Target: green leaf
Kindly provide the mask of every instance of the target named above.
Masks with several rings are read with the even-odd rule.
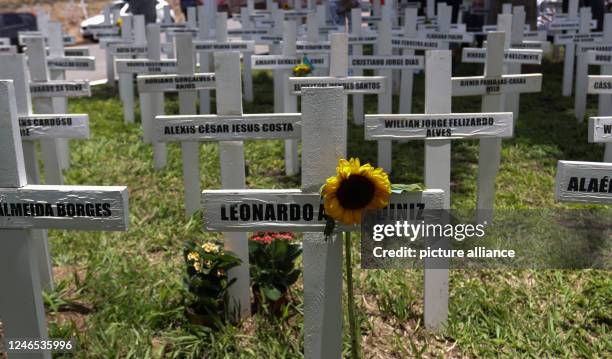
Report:
[[[400,194],[406,192],[421,192],[425,190],[426,190],[426,188],[424,184],[420,183],[415,183],[413,184],[392,184],[391,187],[391,192],[393,193]]]
[[[264,287],[261,289],[263,290],[266,297],[271,300],[278,300],[281,296],[282,293],[277,289],[276,288]]]

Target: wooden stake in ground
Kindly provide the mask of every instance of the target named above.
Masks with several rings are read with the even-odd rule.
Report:
[[[128,227],[127,187],[117,187],[59,186],[28,185],[25,173],[24,158],[18,123],[14,89],[11,81],[2,80],[0,84],[0,143],[3,155],[0,159],[0,239],[0,287],[3,293],[0,297],[0,320],[3,324],[4,335],[6,339],[18,338],[47,339],[48,337],[37,258],[32,255],[33,241],[32,229],[45,229],[52,228],[85,230],[124,231]],[[39,352],[35,354],[28,354],[28,358],[51,358],[50,352]]]
[[[612,145],[608,136],[612,130],[612,126],[607,126],[604,124],[609,123],[608,117],[603,117],[612,115],[612,112],[602,113],[602,109],[600,106],[600,117],[590,119],[589,134],[589,142],[606,142],[606,145],[604,157],[604,162],[612,162]],[[588,93],[602,95],[610,97],[612,96],[612,75],[602,75],[598,76],[588,76]]]

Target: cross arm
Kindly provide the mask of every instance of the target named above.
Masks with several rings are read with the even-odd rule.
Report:
[[[207,190],[202,193],[204,225],[206,231],[238,232],[266,230],[305,232],[323,232],[326,224],[323,202],[319,193],[306,193],[296,189],[281,189],[267,190],[256,189],[252,190]],[[410,218],[419,210],[443,208],[444,195],[442,190],[426,190],[422,192],[407,192],[391,195],[390,204],[386,207],[387,215]],[[349,227],[339,226],[341,231],[358,231],[359,227]]]
[[[128,194],[127,187],[117,186],[64,186],[26,185],[19,188],[0,188],[0,228],[17,229],[69,229],[90,230],[123,231],[128,228]]]
[[[494,113],[462,113],[440,114],[405,114],[365,115],[365,136],[366,140],[395,139],[458,139],[481,138],[507,138],[513,136],[513,112],[496,112]]]
[[[22,140],[31,140],[57,138],[70,139],[87,139],[90,137],[89,118],[87,114],[34,114],[25,116],[18,116],[19,126]]]
[[[197,73],[192,75],[179,75],[175,74],[159,75],[141,75],[137,76],[138,90],[145,93],[154,92],[169,92],[192,91],[206,89],[210,90],[216,88],[215,73]]]
[[[510,93],[524,93],[537,92],[541,91],[542,79],[542,74],[520,74],[516,75],[504,75],[497,77],[476,76],[470,77],[452,77],[452,96],[461,96],[484,95]]]
[[[593,94],[612,94],[612,76],[607,75],[589,75],[588,78],[588,93]]]
[[[290,77],[289,80],[292,94],[301,96],[302,88],[313,87],[328,87],[343,86],[345,94],[382,94],[385,90],[387,78],[383,76],[354,76],[350,77]]]
[[[612,163],[572,161],[559,161],[557,166],[556,187],[556,200],[566,202],[604,204],[612,204],[612,187],[611,183],[612,177]]]
[[[232,141],[278,139],[301,139],[301,113],[280,113],[278,114],[246,114],[238,116],[196,115],[157,116],[153,123],[154,138],[160,142],[195,141]]]

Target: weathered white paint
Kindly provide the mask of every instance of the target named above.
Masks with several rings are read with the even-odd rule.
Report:
[[[542,50],[514,49],[506,49],[503,55],[503,61],[507,63],[534,64],[541,64],[543,54]],[[462,50],[462,62],[471,63],[486,63],[486,48],[468,48],[464,47]]]
[[[232,141],[278,139],[299,139],[301,135],[301,114],[245,114],[240,116],[234,115],[227,116],[209,115],[177,116],[159,116],[155,118],[153,132],[156,140],[161,142],[190,141]]]
[[[48,138],[81,139],[88,139],[90,134],[89,127],[89,118],[87,114],[38,114],[34,115],[20,115],[18,118],[22,140],[34,140]]]
[[[612,143],[612,117],[590,117],[589,120],[588,134],[588,138],[589,142],[594,143],[604,142],[607,143]]]
[[[462,113],[440,114],[401,114],[379,115],[366,115],[365,139],[423,139],[440,138],[461,139],[494,137],[503,138],[511,137],[513,133],[512,112],[495,112],[493,113]]]
[[[453,77],[452,82],[452,90],[453,96],[463,96],[508,93],[517,93],[538,92],[541,90],[542,74],[523,74],[521,75],[504,75],[493,77],[478,76],[470,77]]]
[[[326,224],[324,209],[320,194],[316,193],[306,193],[296,189],[274,189],[270,190],[251,189],[247,190],[203,190],[204,215],[204,227],[206,231],[266,231],[323,232]],[[439,190],[427,190],[422,192],[409,192],[391,195],[387,209],[409,212],[410,208],[417,208],[416,204],[423,205],[428,209],[441,208],[443,201],[443,192]],[[349,226],[339,224],[338,231],[360,231],[359,225]]]
[[[223,116],[242,116],[242,98],[240,60],[240,54],[236,52],[219,52],[214,55],[215,74],[219,78],[216,84],[217,104],[217,114]],[[230,308],[237,318],[243,318],[250,315],[250,284],[248,242],[247,233],[224,233],[224,243],[225,249],[232,251],[242,260],[241,265],[231,270],[229,276],[236,279],[236,284],[230,288],[230,295],[231,299]],[[239,141],[228,141],[219,143],[219,152],[221,172],[221,184],[223,189],[240,189],[245,188],[246,178],[243,143]]]
[[[584,203],[612,204],[612,186],[610,182],[612,178],[612,163],[569,161],[559,161],[557,166],[556,187],[555,192],[557,201]]]

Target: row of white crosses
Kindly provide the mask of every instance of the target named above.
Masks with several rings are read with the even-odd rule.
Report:
[[[591,76],[588,77],[588,92],[594,94],[598,94],[600,98],[598,117],[591,117],[589,120],[589,142],[598,143],[605,143],[605,149],[604,162],[612,163],[612,74],[607,75]],[[610,56],[609,52],[606,56]]]
[[[588,78],[589,65],[596,65],[600,66],[600,75],[612,75],[612,13],[605,14],[603,31],[601,39],[595,43],[582,43],[577,45],[576,54],[576,68],[574,113],[578,121],[582,122],[586,110]],[[611,113],[609,111],[612,101],[609,96],[600,95],[599,100],[599,109],[605,113]]]
[[[176,73],[177,69],[175,59],[161,59],[160,30],[160,24],[147,24],[146,29],[147,59],[120,59],[116,60],[117,72],[120,74],[136,74],[140,75],[151,74]],[[145,92],[140,92],[139,96],[141,115],[141,122],[143,130],[143,139],[145,143],[152,144],[153,148],[154,164],[154,168],[159,170],[165,167],[167,158],[167,152],[165,144],[153,141],[151,134],[151,129],[153,118],[157,115],[163,115],[165,111],[164,104],[164,92],[158,92],[151,93]]]
[[[549,24],[548,31],[565,31],[565,34],[557,34],[555,37],[555,45],[561,45],[565,46],[563,79],[562,92],[563,96],[571,96],[572,92],[574,78],[575,56],[576,45],[585,42],[594,42],[601,38],[601,34],[589,34],[591,27],[594,25],[591,19],[591,12],[590,8],[579,8],[579,0],[569,0],[568,13],[559,15]]]
[[[134,73],[132,69],[119,64],[122,58],[132,59],[146,57],[148,54],[148,48],[146,40],[145,22],[144,15],[136,15],[122,17],[122,36],[125,36],[125,41],[109,44],[109,51],[115,58],[116,72],[119,78],[119,95],[123,105],[124,121],[127,123],[134,123],[134,119],[135,102],[133,81]]]
[[[557,165],[557,173],[555,193],[555,197],[558,201],[579,203],[612,204],[612,185],[609,181],[612,177],[612,152],[610,144],[612,140],[612,112],[608,101],[603,114],[600,106],[599,111],[600,117],[590,117],[589,122],[589,142],[602,142],[606,144],[606,153],[603,162],[565,161],[559,161]],[[589,76],[589,93],[597,94],[607,97],[609,102],[612,96],[612,76],[599,75],[601,76]]]
[[[53,228],[64,229],[116,231],[126,231],[128,224],[127,187],[109,187],[46,185],[45,186],[28,184],[24,160],[24,154],[17,115],[16,94],[11,80],[0,80],[0,143],[3,155],[0,159],[0,286],[2,292],[0,299],[0,320],[3,324],[4,338],[38,338],[44,340],[48,337],[37,251],[39,238],[32,230]],[[40,352],[35,354],[27,354],[29,358],[51,359],[51,352]]]
[[[341,354],[342,332],[341,285],[342,281],[341,268],[342,252],[341,241],[333,236],[324,242],[322,231],[326,224],[322,216],[319,189],[327,177],[333,174],[338,159],[346,156],[346,95],[352,91],[346,84],[357,79],[341,78],[332,80],[312,82],[309,78],[292,78],[289,82],[303,87],[296,88],[303,97],[301,123],[302,151],[302,190],[220,190],[203,192],[205,230],[209,231],[282,230],[312,232],[304,235],[304,296],[305,356],[309,358],[337,357]],[[459,123],[463,120],[470,120],[477,114],[450,114],[451,88],[451,51],[431,51],[426,54],[426,108],[432,119],[439,120],[443,118]],[[425,276],[425,322],[428,328],[436,329],[445,326],[448,313],[448,269],[427,269]],[[433,189],[424,192],[392,197],[391,202],[396,205],[400,203],[410,206],[419,203],[428,208],[449,208],[449,194]],[[481,127],[482,136],[507,136],[512,134],[512,114],[488,113],[481,117],[494,117],[493,124]],[[332,34],[332,40],[331,72],[333,76],[337,69],[346,69],[348,40],[346,34]],[[366,121],[374,120],[393,115],[366,116]],[[469,131],[455,125],[449,125],[460,134]],[[185,118],[178,119],[171,125],[185,124]],[[297,133],[280,133],[282,139]],[[412,115],[417,119],[426,121],[423,115]],[[168,126],[168,118],[159,125]],[[503,55],[503,33],[500,50]],[[316,83],[320,88],[306,87]],[[191,123],[197,127],[204,123]],[[260,123],[270,120],[264,117]],[[254,120],[243,118],[243,122]],[[245,135],[241,139],[252,138]]]

